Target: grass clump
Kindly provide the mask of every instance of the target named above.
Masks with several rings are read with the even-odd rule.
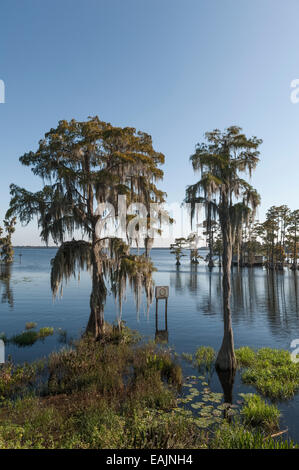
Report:
[[[7,362],[1,365],[0,372],[0,401],[5,399],[9,397],[13,398],[18,395],[23,395],[27,394],[30,389],[37,383],[37,378],[42,372],[44,368],[44,361],[37,361],[32,364],[24,364],[23,366],[15,365],[11,362]]]
[[[210,448],[217,449],[290,449],[299,448],[299,446],[292,441],[287,439],[275,439],[265,436],[261,430],[255,430],[246,427],[238,422],[228,423],[224,422],[215,432],[210,444]]]
[[[20,347],[32,346],[34,344],[39,340],[42,340],[48,336],[53,335],[54,333],[54,328],[50,327],[44,327],[42,328],[38,331],[34,331],[30,328],[34,328],[32,327],[28,328],[26,323],[26,330],[21,333],[10,338],[9,341],[16,345]]]
[[[39,330],[38,335],[39,339],[43,339],[48,336],[50,336],[54,334],[54,328],[52,327],[44,327]]]
[[[39,339],[38,332],[29,330],[25,331],[20,334],[13,336],[9,341],[18,346],[21,347],[31,346]]]
[[[255,386],[260,393],[273,399],[291,399],[299,388],[299,364],[292,362],[290,353],[287,351],[268,348],[262,348],[256,352],[249,348],[242,348],[236,351],[237,360],[240,367],[246,368],[242,373],[242,381],[247,384]]]
[[[36,328],[37,324],[36,322],[27,322],[25,326],[25,329],[28,330]]]
[[[173,361],[171,353],[167,350],[157,349],[153,343],[140,345],[135,342],[134,336],[127,333],[117,343],[113,332],[111,340],[95,342],[92,338],[86,337],[74,344],[74,347],[51,354],[44,368],[37,373],[37,369],[27,370],[25,366],[9,370],[5,363],[6,371],[2,370],[2,383],[11,384],[5,388],[6,400],[0,410],[0,448],[123,448],[144,447],[153,448],[157,445],[169,448],[177,446],[188,447],[200,440],[198,430],[192,420],[185,420],[174,412],[177,405],[177,394],[182,382],[182,373],[180,367]],[[49,375],[42,394],[31,388],[28,397],[28,385],[33,383],[39,377],[44,377],[47,372]]]
[[[254,351],[250,347],[246,346],[240,348],[235,351],[236,356],[238,365],[243,367],[247,367],[252,365],[254,364],[256,355]]]
[[[196,363],[199,369],[203,367],[207,368],[205,369],[210,369],[214,361],[215,361],[216,355],[215,351],[212,347],[208,346],[201,346],[196,350],[195,357]]]
[[[182,382],[182,372],[169,349],[158,347],[153,343],[138,343],[135,336],[126,329],[122,335],[122,328],[106,327],[105,337],[95,342],[89,335],[58,352],[52,353],[45,362],[19,366],[7,363],[0,368],[0,396],[2,400],[0,407],[0,449],[19,448],[125,449],[136,448],[158,449],[223,448],[293,448],[293,443],[273,439],[266,434],[276,426],[278,418],[272,408],[258,399],[247,399],[241,414],[232,415],[230,424],[223,415],[223,404],[219,405],[221,397],[203,388],[202,403],[197,408],[198,416],[193,416],[191,411],[178,408]],[[203,347],[198,350],[198,363],[207,367],[211,365],[215,357],[214,349]],[[192,396],[196,396],[200,393],[193,387],[195,375],[188,387]],[[215,402],[217,410],[207,404],[207,400]],[[212,411],[216,412],[215,420],[210,419]],[[207,426],[203,428],[203,421],[207,422]],[[42,387],[36,387],[41,381]]]
[[[243,418],[245,424],[255,427],[260,427],[265,430],[271,432],[275,431],[279,429],[279,421],[280,413],[278,409],[275,405],[269,405],[258,395],[253,394],[245,397],[245,404],[241,410],[241,414]]]

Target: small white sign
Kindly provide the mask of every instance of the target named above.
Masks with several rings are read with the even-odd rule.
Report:
[[[0,364],[5,362],[5,345],[3,340],[1,338],[0,340]]]
[[[155,297],[158,299],[167,299],[169,296],[169,287],[167,286],[156,286],[155,291]]]

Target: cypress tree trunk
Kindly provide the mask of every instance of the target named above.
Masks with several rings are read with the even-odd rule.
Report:
[[[294,249],[293,264],[294,270],[297,269],[297,224],[295,224],[295,235],[294,239],[295,239],[294,245]]]
[[[224,334],[222,344],[216,360],[216,367],[220,370],[226,371],[236,369],[236,359],[234,349],[234,343],[231,319],[230,297],[231,295],[231,274],[232,252],[232,234],[228,211],[224,216],[222,221],[223,247],[222,266],[223,264],[223,304],[224,326]]]
[[[90,333],[96,338],[103,334],[105,330],[104,317],[104,306],[106,295],[106,288],[103,277],[102,267],[102,263],[100,255],[100,249],[99,244],[93,243],[92,252],[92,267],[93,271],[92,276],[92,290],[90,298],[90,315],[87,327],[86,332]]]

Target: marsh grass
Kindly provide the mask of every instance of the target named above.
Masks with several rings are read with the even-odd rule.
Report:
[[[258,395],[253,395],[245,396],[245,404],[241,410],[241,414],[243,418],[245,424],[255,427],[260,427],[266,431],[273,432],[279,430],[279,421],[280,413],[278,409],[275,405],[268,404]]]
[[[33,330],[34,326],[30,325],[27,322],[26,326],[26,330],[19,334],[14,336],[8,340],[7,341],[12,343],[20,347],[32,346],[34,344],[39,340],[43,340],[44,339],[48,336],[50,336],[54,334],[54,328],[50,327],[44,327],[39,330],[40,331],[35,331]],[[28,324],[31,327],[29,328],[28,329]]]
[[[39,338],[38,332],[30,330],[28,330],[16,335],[9,339],[9,343],[10,342],[20,347],[32,346]]]
[[[25,329],[28,330],[36,328],[37,324],[36,322],[27,322],[25,326]]]
[[[287,399],[292,398],[299,388],[299,364],[292,362],[290,353],[288,351],[265,348],[260,349],[257,352],[247,347],[236,350],[238,366],[244,369],[241,376],[244,383],[255,386],[258,391],[263,395],[275,399]]]
[[[234,422],[230,423],[224,422],[215,432],[210,444],[210,448],[219,449],[293,449],[299,446],[292,441],[285,439],[275,439],[266,436],[262,431],[258,430],[248,429],[238,422]]]
[[[195,360],[197,365],[199,369],[204,368],[210,370],[214,362],[216,357],[216,353],[214,349],[212,347],[208,346],[201,346],[196,350],[195,355]]]
[[[220,422],[212,428],[201,429],[202,421],[210,419],[213,406],[201,407],[197,418],[188,410],[178,407],[178,399],[182,386],[182,372],[170,349],[158,347],[153,343],[139,343],[136,336],[127,329],[116,329],[110,325],[101,341],[96,342],[90,337],[86,336],[73,344],[71,348],[64,348],[60,352],[52,353],[46,361],[29,365],[17,366],[6,362],[0,370],[0,448],[74,448],[78,449],[101,448],[117,449],[128,448],[168,449],[215,448],[286,448],[293,447],[292,443],[268,439],[262,426],[255,430],[253,419],[249,424],[233,421],[229,424],[219,418],[221,397],[204,389],[204,393],[219,409],[216,417]],[[209,348],[201,348],[198,357],[201,366],[211,366],[214,356]],[[43,393],[33,386],[43,379]],[[192,385],[196,377],[190,379],[190,394],[196,395]]]
[[[38,335],[39,339],[43,339],[54,334],[54,328],[52,327],[44,327],[39,330]]]
[[[193,422],[187,423],[170,411],[177,406],[176,396],[182,384],[182,371],[167,349],[157,349],[154,343],[136,344],[136,336],[125,329],[124,336],[111,327],[111,336],[96,342],[88,335],[74,344],[72,348],[65,348],[59,352],[51,354],[43,368],[39,368],[37,364],[27,365],[17,367],[7,363],[0,371],[0,394],[4,399],[0,411],[0,448],[22,447],[43,448],[61,447],[70,448],[123,448],[146,445],[153,448],[158,443],[173,446],[180,440],[180,445],[189,447],[197,429]],[[32,386],[46,372],[48,377],[42,396],[35,392]]]

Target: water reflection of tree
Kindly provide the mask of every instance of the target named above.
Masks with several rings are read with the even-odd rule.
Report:
[[[179,266],[177,266],[174,278],[172,275],[170,278],[170,282],[171,286],[175,288],[175,292],[178,293],[182,293],[184,290],[182,281],[182,277]]]
[[[234,270],[232,274],[232,315],[234,323],[240,323],[245,320],[253,324],[256,320],[261,321],[261,315],[264,320],[265,326],[269,326],[273,334],[280,335],[284,332],[289,332],[293,327],[298,328],[299,306],[299,272],[287,271],[281,272],[266,270],[260,267],[245,267],[238,270]],[[175,289],[176,295],[186,295],[190,294],[195,301],[195,310],[205,315],[217,315],[222,316],[221,288],[222,290],[221,269],[217,272],[214,268],[212,272],[200,265],[190,267],[189,272],[177,270],[171,277],[171,284]]]
[[[6,264],[2,263],[1,265],[0,263],[0,286],[1,300],[2,304],[7,302],[12,308],[14,302],[13,295],[13,291],[10,284],[11,276],[11,264]]]
[[[225,403],[233,404],[233,389],[236,371],[235,370],[231,371],[224,371],[216,370],[218,377],[220,383],[223,390],[224,400]]]
[[[198,266],[196,265],[191,265],[191,269],[187,284],[188,289],[191,294],[197,294],[198,290]]]
[[[257,288],[256,284],[259,278],[257,274],[256,268],[243,268],[233,273],[232,286],[232,294],[233,316],[234,321],[238,320],[245,316],[252,319],[257,310]]]
[[[289,298],[293,298],[295,302],[295,307],[296,317],[298,318],[299,311],[298,292],[298,278],[297,271],[292,271],[291,275],[290,276],[290,280],[288,284],[289,289],[288,290],[288,296]]]
[[[213,271],[205,267],[201,270],[202,266],[198,265],[192,265],[189,272],[181,272],[179,268],[176,271],[175,275],[171,274],[170,279],[170,285],[175,288],[176,295],[186,295],[186,292],[190,293],[196,302],[196,311],[206,314],[214,314],[222,312],[222,303],[220,302],[221,288],[221,269],[218,274],[214,269]],[[200,278],[204,282],[200,283]],[[208,287],[206,281],[206,280],[208,280]]]

